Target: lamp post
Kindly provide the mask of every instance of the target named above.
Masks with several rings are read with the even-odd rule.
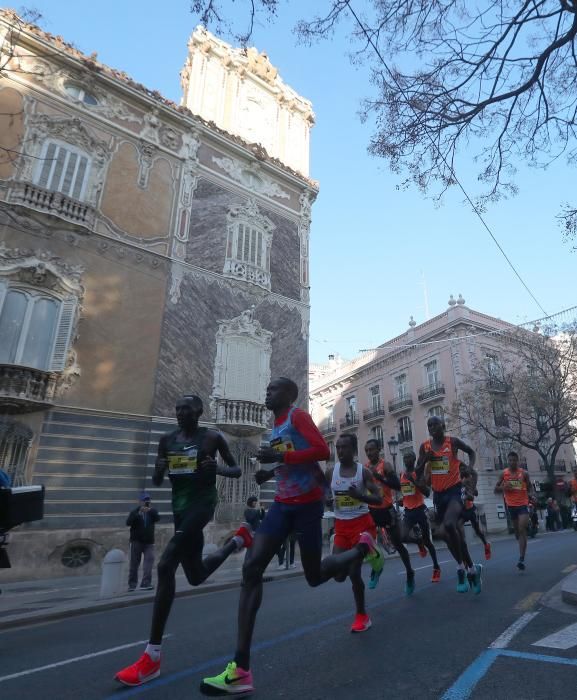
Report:
[[[393,435],[387,442],[389,450],[391,456],[393,461],[393,466],[396,474],[396,457],[398,453],[398,448],[399,442]]]

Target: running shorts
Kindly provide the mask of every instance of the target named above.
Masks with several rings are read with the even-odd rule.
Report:
[[[369,512],[376,526],[381,527],[392,528],[396,526],[398,522],[398,516],[395,508],[393,506],[386,508],[371,508]]]
[[[458,501],[462,509],[462,500],[461,485],[459,484],[442,491],[435,491],[433,494],[433,500],[435,508],[437,520],[442,525],[449,504],[454,500]]]
[[[524,505],[525,506],[509,506],[507,507],[511,520],[517,520],[520,515],[528,514],[528,506]]]
[[[324,506],[322,501],[300,504],[290,504],[275,501],[268,510],[264,518],[258,527],[257,532],[273,537],[281,543],[292,533],[294,533],[301,549],[312,550],[322,550],[322,519],[324,511]]]
[[[376,538],[376,526],[370,514],[365,514],[356,518],[347,520],[339,519],[335,519],[335,529],[334,546],[344,550],[352,549],[359,542],[359,537],[363,532],[367,532]]]
[[[428,532],[429,524],[427,509],[425,505],[420,506],[420,507],[412,509],[405,508],[404,513],[404,521],[406,526],[409,530],[418,525],[424,533]]]

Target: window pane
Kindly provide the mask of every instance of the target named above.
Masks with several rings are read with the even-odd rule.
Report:
[[[48,369],[58,314],[59,303],[54,300],[44,298],[40,298],[35,301],[29,325],[21,360],[21,364],[40,369]]]
[[[6,296],[0,315],[0,362],[10,364],[15,363],[16,359],[16,353],[25,316],[28,299],[24,293],[14,291],[10,291]]]
[[[45,188],[47,187],[51,170],[53,166],[56,150],[56,145],[52,143],[48,146],[38,181],[39,186]]]
[[[56,161],[49,186],[49,189],[60,191],[60,185],[62,177],[63,169],[64,169],[67,152],[63,147],[59,147],[57,153]]]
[[[78,167],[74,184],[74,188],[71,194],[72,197],[76,199],[80,199],[82,191],[82,188],[87,168],[87,158],[81,156]]]
[[[76,153],[71,153],[65,170],[64,177],[61,189],[62,193],[66,194],[70,194],[71,188],[72,183],[75,171],[78,157]]]

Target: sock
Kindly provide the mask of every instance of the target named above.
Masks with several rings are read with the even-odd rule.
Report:
[[[476,574],[476,568],[473,566],[467,568],[467,572],[470,574]]]
[[[244,539],[239,535],[236,535],[232,537],[232,541],[236,543],[237,551],[240,551],[245,545]]]
[[[149,655],[152,660],[156,662],[160,660],[161,654],[161,644],[157,644],[159,645],[148,643],[146,647],[145,652]]]
[[[245,671],[249,670],[250,663],[250,659],[249,654],[241,652],[237,652],[235,655],[234,660],[238,667]]]

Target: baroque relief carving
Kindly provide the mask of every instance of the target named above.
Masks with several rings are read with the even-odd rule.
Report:
[[[290,199],[290,194],[283,189],[275,182],[265,176],[260,170],[260,166],[255,163],[249,166],[246,166],[238,160],[226,157],[220,158],[213,156],[212,160],[220,169],[225,171],[231,178],[251,190],[262,195],[284,199]]]

